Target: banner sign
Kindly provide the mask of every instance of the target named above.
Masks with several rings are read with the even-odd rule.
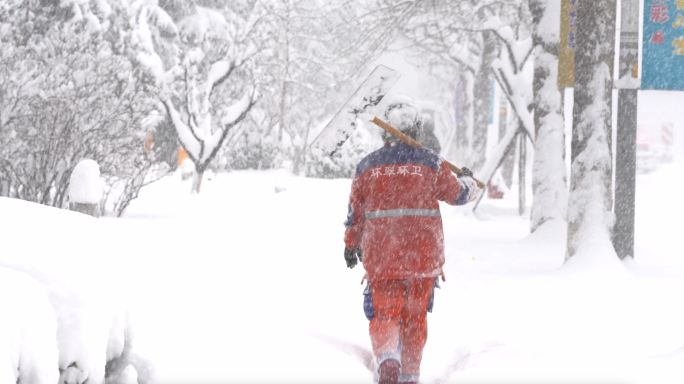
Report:
[[[675,90],[684,90],[684,0],[644,0],[643,41],[642,68],[642,89]]]
[[[558,87],[574,87],[574,71],[577,30],[577,4],[578,0],[561,0],[560,41],[559,63],[558,74]]]
[[[640,0],[621,0],[621,7],[620,45],[619,50],[619,69],[618,78],[621,79],[625,77],[638,78],[639,38],[639,10]],[[622,84],[616,84],[616,88],[629,88],[636,89],[636,87],[627,87]]]

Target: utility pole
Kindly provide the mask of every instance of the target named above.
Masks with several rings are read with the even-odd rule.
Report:
[[[616,144],[615,195],[614,214],[615,218],[613,244],[616,252],[620,259],[630,256],[634,257],[635,189],[636,163],[637,98],[640,82],[638,77],[639,0],[621,0],[621,22],[619,62],[619,80],[614,83],[618,89],[618,107]]]

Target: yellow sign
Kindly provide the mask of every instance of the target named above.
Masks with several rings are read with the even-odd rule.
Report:
[[[559,63],[558,74],[558,87],[574,87],[574,74],[575,52],[577,41],[577,4],[578,0],[561,0],[560,41]]]

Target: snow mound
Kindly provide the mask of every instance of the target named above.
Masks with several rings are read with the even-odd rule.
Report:
[[[100,202],[102,195],[102,185],[100,177],[100,172],[98,164],[93,160],[86,159],[79,162],[72,172],[70,180],[69,193],[69,201],[74,203],[97,204]]]
[[[23,272],[34,278],[44,288],[57,320],[57,346],[59,353],[60,383],[104,382],[105,376],[106,363],[122,356],[127,342],[127,298],[126,285],[121,280],[125,266],[119,266],[116,261],[121,257],[116,254],[116,247],[104,246],[106,239],[99,221],[78,213],[7,198],[0,198],[0,210],[3,214],[0,224],[0,233],[12,239],[0,255],[0,266]]]
[[[36,384],[55,384],[59,378],[57,340],[57,324],[53,309],[41,285],[24,273],[0,267],[0,342],[0,382],[5,383]]]
[[[526,244],[565,244],[567,240],[567,222],[563,220],[549,220],[537,228],[537,230],[524,239],[521,243]]]
[[[584,241],[578,249],[575,255],[566,260],[565,265],[558,271],[561,273],[580,274],[586,277],[593,277],[599,282],[604,281],[608,277],[618,280],[627,280],[632,277],[619,258],[616,253],[610,239],[600,227],[593,231],[587,231]]]
[[[289,177],[289,173],[286,169],[282,168],[274,171],[274,176],[275,192],[277,193],[282,192],[287,190],[288,179]]]

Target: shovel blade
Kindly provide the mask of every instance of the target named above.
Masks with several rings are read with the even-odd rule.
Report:
[[[310,148],[317,148],[321,150],[329,156],[333,155],[347,140],[353,133],[357,127],[357,118],[359,113],[373,113],[373,109],[377,105],[400,77],[400,72],[382,65],[378,65],[371,73],[311,144]]]

